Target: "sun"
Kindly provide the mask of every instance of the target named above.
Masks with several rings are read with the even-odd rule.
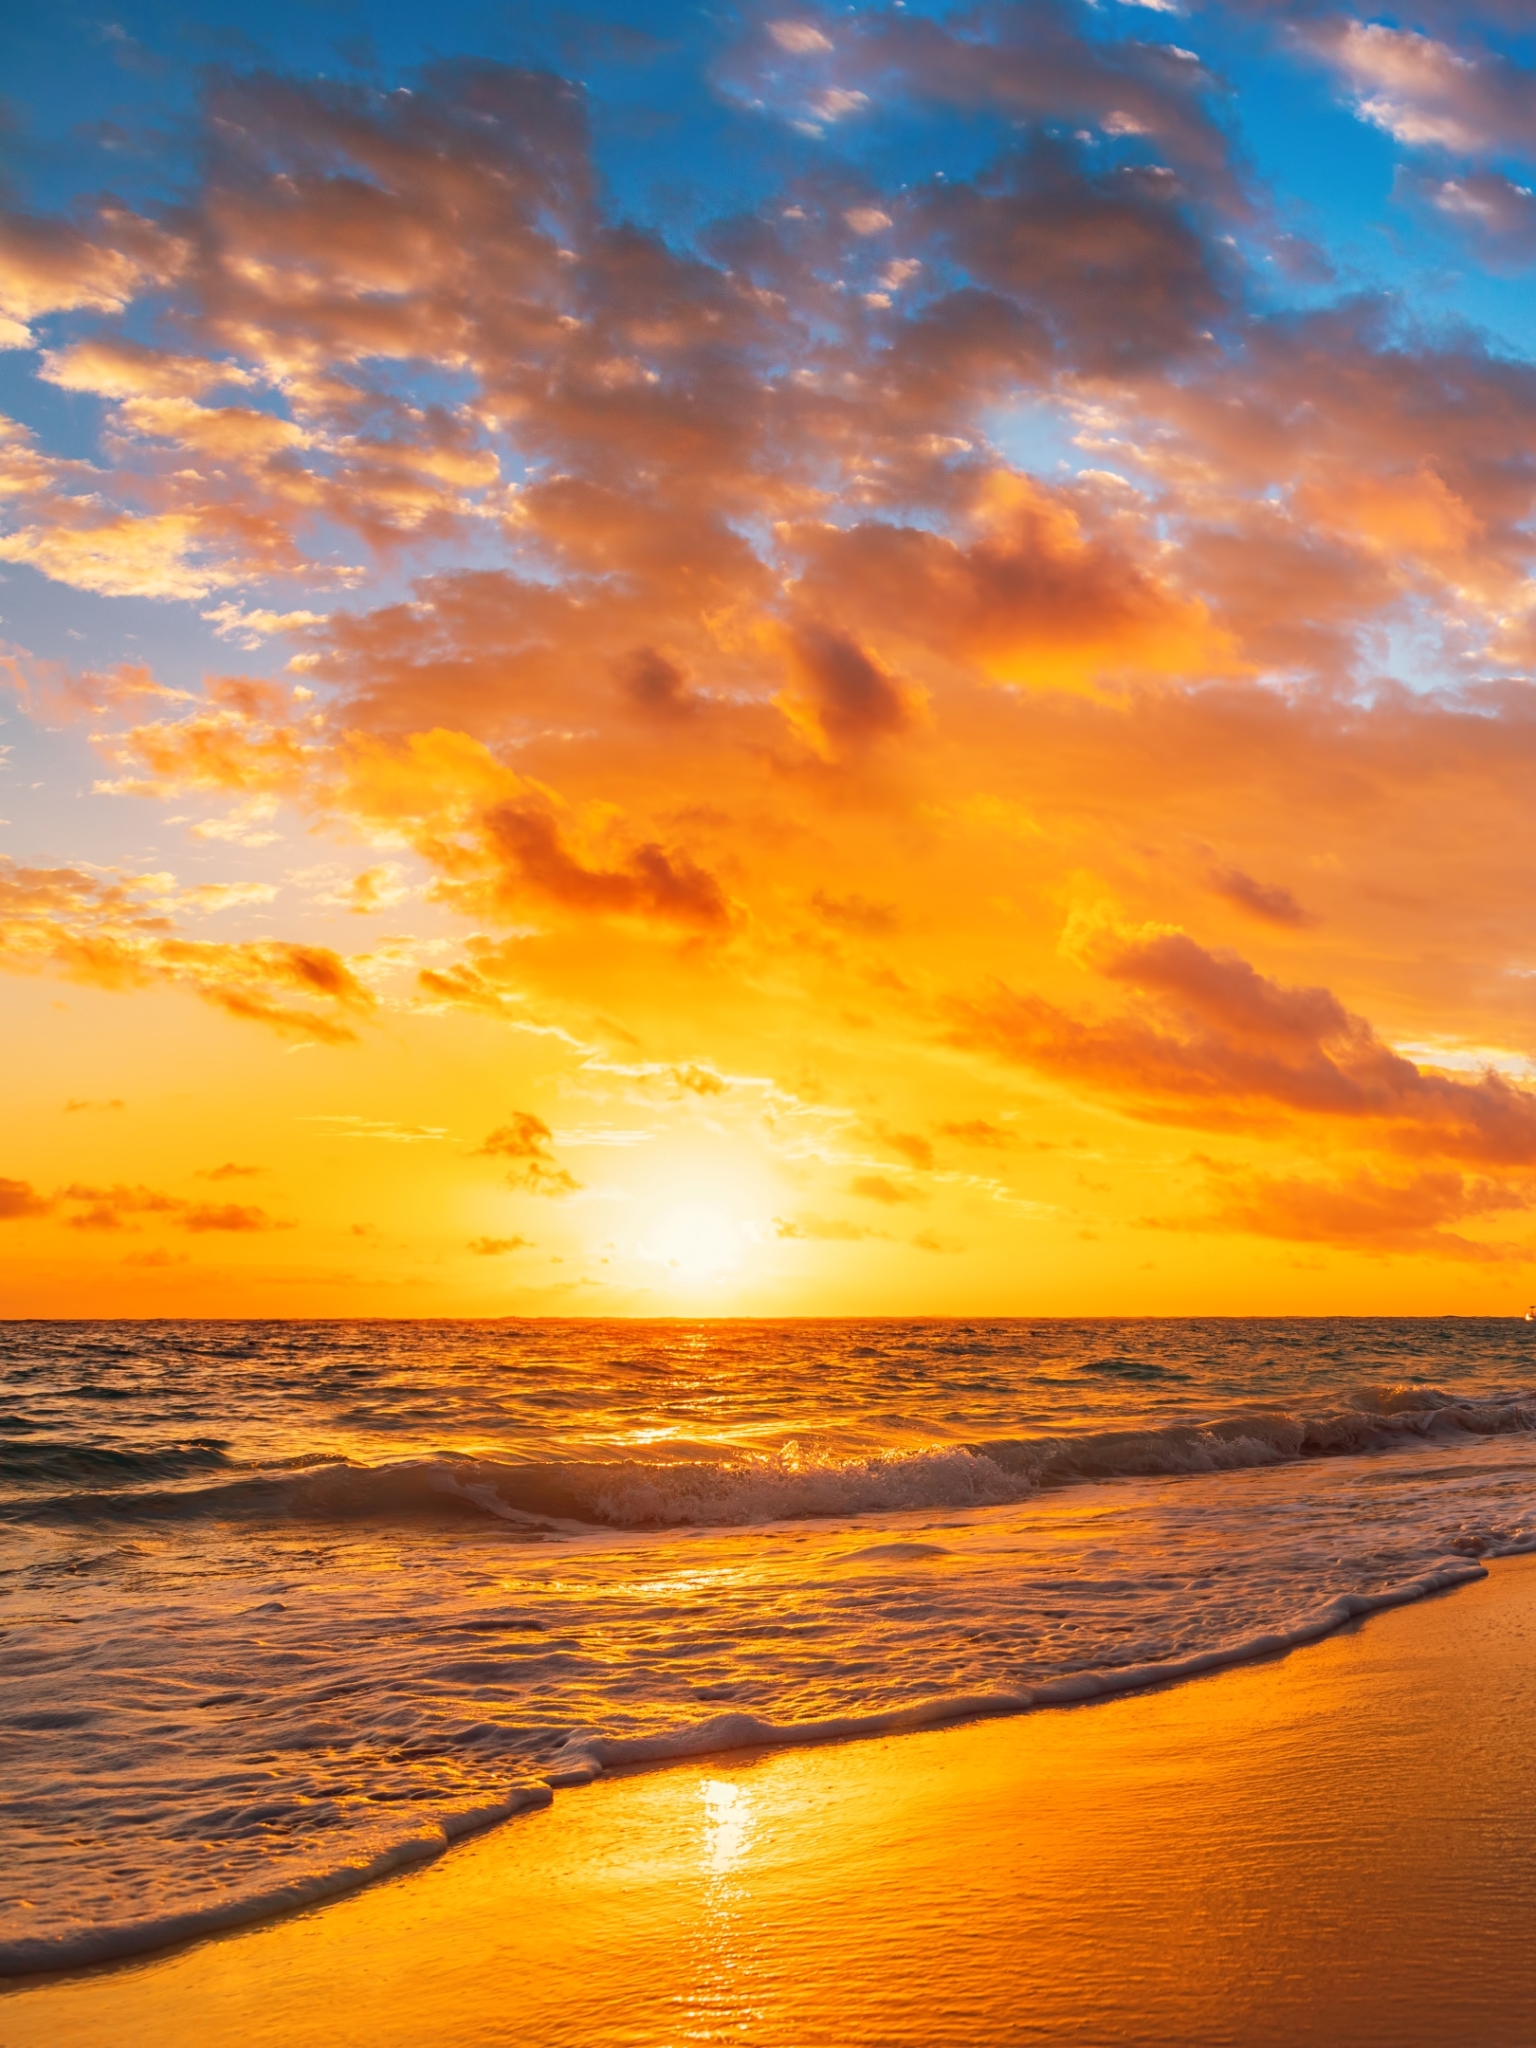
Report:
[[[726,1278],[740,1266],[744,1245],[744,1232],[740,1223],[714,1203],[701,1199],[670,1202],[658,1211],[638,1244],[639,1254],[647,1263],[663,1267],[673,1279],[695,1285]]]

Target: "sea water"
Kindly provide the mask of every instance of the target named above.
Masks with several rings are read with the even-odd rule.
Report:
[[[0,1324],[0,1975],[107,1960],[333,1894],[618,1767],[755,1744],[811,1741],[1077,1700],[1188,1675],[1305,1642],[1357,1616],[1483,1575],[1482,1559],[1536,1548],[1536,1326],[1502,1319],[1149,1321],[30,1323]]]

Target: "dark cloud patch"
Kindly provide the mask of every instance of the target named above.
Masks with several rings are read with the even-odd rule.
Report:
[[[212,1232],[241,1234],[262,1232],[287,1227],[258,1206],[231,1203],[199,1203],[188,1205],[180,1219],[180,1227],[198,1234]]]
[[[1143,370],[1191,352],[1230,309],[1229,294],[1218,279],[1206,242],[1184,213],[1185,189],[1171,171],[1151,165],[1090,171],[1073,148],[1043,139],[995,166],[983,180],[935,184],[918,203],[921,223],[977,285],[1014,299],[1055,337],[1064,361],[1090,374]]]
[[[686,671],[654,647],[641,647],[616,663],[616,676],[621,693],[630,705],[652,717],[668,720],[690,717],[699,710],[700,699],[691,691]]]
[[[686,855],[649,841],[636,847],[611,868],[585,864],[566,844],[556,821],[548,812],[521,804],[502,804],[486,814],[487,839],[504,866],[510,890],[520,888],[572,911],[672,923],[704,932],[723,932],[731,923],[730,905],[718,880]]]
[[[1305,910],[1289,889],[1279,885],[1260,882],[1235,866],[1212,868],[1208,878],[1212,890],[1236,907],[1263,921],[1277,926],[1299,929],[1318,923],[1317,917]]]
[[[509,1187],[541,1196],[558,1197],[577,1192],[581,1184],[556,1161],[552,1149],[552,1133],[543,1120],[528,1111],[514,1111],[507,1122],[490,1133],[475,1155],[499,1158],[510,1162],[506,1178]]]
[[[860,937],[890,937],[900,928],[900,918],[896,905],[867,898],[854,891],[840,896],[818,887],[809,898],[811,907],[822,921],[847,934]]]
[[[972,1119],[941,1123],[936,1127],[939,1135],[959,1143],[986,1149],[1004,1149],[1018,1142],[1017,1133],[1008,1127],[985,1119]]]

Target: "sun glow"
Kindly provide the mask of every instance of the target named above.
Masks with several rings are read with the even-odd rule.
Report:
[[[656,1213],[638,1246],[639,1256],[650,1265],[662,1267],[678,1281],[694,1285],[725,1280],[739,1270],[746,1241],[746,1228],[715,1203],[703,1198],[670,1202]]]

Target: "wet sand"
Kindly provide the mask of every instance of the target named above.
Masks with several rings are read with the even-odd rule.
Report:
[[[9,1989],[0,2000],[0,2048],[201,2048],[211,2042],[293,2048],[517,2043],[519,2048],[610,2048],[728,2041],[770,2048],[971,2048],[971,2044],[1195,2044],[1527,2048],[1536,2031],[1536,1558],[1497,1563],[1485,1583],[1374,1617],[1314,1647],[1148,1695],[822,1750],[726,1756],[559,1793],[554,1806],[455,1849],[436,1864],[303,1914],[141,1963]]]

